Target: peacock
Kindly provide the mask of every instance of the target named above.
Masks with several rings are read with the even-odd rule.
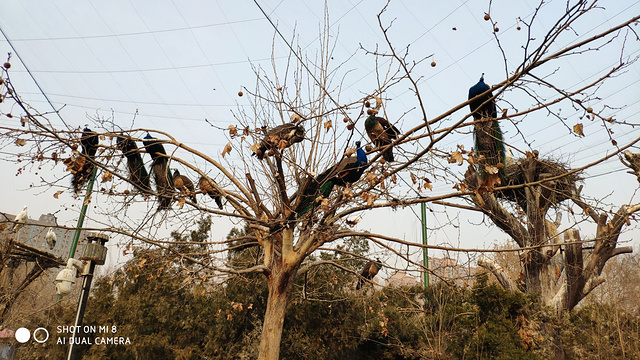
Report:
[[[135,142],[131,137],[124,135],[117,135],[117,147],[127,159],[127,165],[129,172],[129,181],[138,189],[142,192],[145,193],[150,191],[150,176],[145,167],[141,155]]]
[[[384,147],[394,142],[401,132],[392,124],[387,120],[377,115],[382,104],[380,98],[376,96],[376,105],[375,109],[369,110],[369,115],[364,124],[367,134],[376,147]],[[383,157],[386,162],[394,162],[393,147],[389,147],[382,152]]]
[[[214,199],[219,209],[223,208],[220,191],[216,190],[216,186],[214,182],[209,178],[203,175],[199,180],[198,185],[199,189],[209,195],[213,199]]]
[[[364,267],[360,275],[356,286],[356,290],[358,290],[364,285],[366,281],[371,281],[379,272],[383,266],[379,258],[376,258],[376,261],[369,261]]]
[[[75,171],[72,176],[72,185],[75,193],[77,194],[79,190],[83,188],[84,184],[88,181],[95,167],[94,161],[99,142],[99,138],[98,134],[94,132],[86,126],[84,127],[80,141],[82,148],[80,159],[82,165],[79,170]]]
[[[289,220],[293,220],[303,215],[312,209],[316,204],[318,197],[329,198],[335,184],[343,187],[356,182],[359,180],[367,166],[367,157],[365,152],[361,147],[360,141],[356,141],[356,156],[344,158],[339,162],[326,170],[315,178],[308,181],[302,192],[302,194],[294,212],[289,216]]]
[[[159,208],[161,210],[165,210],[170,208],[172,190],[174,186],[172,177],[168,165],[168,158],[163,145],[158,140],[147,133],[143,140],[143,143],[147,153],[149,153],[152,159],[152,164],[151,168],[154,175],[156,186],[156,190],[158,194]]]
[[[267,131],[264,137],[255,151],[252,155],[257,157],[259,160],[263,160],[268,151],[274,149],[279,149],[281,150],[301,141],[304,139],[305,131],[304,127],[302,125],[291,122],[286,124],[280,125]]]
[[[497,111],[495,101],[489,87],[484,81],[484,72],[478,83],[470,88],[468,99],[471,100],[469,104],[471,111],[475,121],[474,128],[474,143],[476,154],[484,159],[480,166],[480,172],[482,177],[486,179],[487,173],[483,164],[498,168],[498,174],[502,180],[504,176],[505,152],[505,147],[503,141],[503,135],[497,120]]]
[[[174,187],[178,190],[183,194],[189,197],[189,198],[193,203],[197,203],[195,188],[193,183],[190,179],[183,175],[181,175],[178,169],[174,169],[173,177]]]

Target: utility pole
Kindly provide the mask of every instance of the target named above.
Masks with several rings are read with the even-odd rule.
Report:
[[[76,251],[86,214],[91,198],[92,191],[94,184],[97,172],[97,167],[94,168],[89,178],[87,186],[87,191],[84,198],[83,203],[74,234],[70,247],[68,259],[73,259]],[[59,294],[58,293],[57,300],[58,301],[62,300],[63,295]]]
[[[74,258],[81,231],[85,218],[87,209],[91,199],[92,191],[94,184],[97,172],[97,167],[94,168],[88,181],[87,188],[80,214],[77,224],[73,239],[71,245],[69,254],[69,258]]]
[[[109,239],[108,235],[101,233],[96,233],[92,232],[87,235],[88,242],[84,247],[80,260],[86,262],[85,270],[82,275],[83,279],[82,289],[80,295],[74,325],[75,331],[72,333],[67,360],[75,360],[74,353],[75,348],[80,342],[78,335],[83,324],[83,318],[89,296],[92,280],[96,265],[104,265],[106,258],[107,248],[104,246]],[[83,332],[82,336],[87,335]]]
[[[426,204],[421,202],[421,217],[422,237],[423,245],[427,245],[427,231],[426,208]],[[429,274],[428,270],[429,266],[428,249],[427,247],[423,247],[423,265],[425,269],[424,274],[424,285],[425,289],[429,287]]]
[[[84,261],[86,265],[81,275],[83,279],[82,287],[78,303],[76,315],[74,323],[74,331],[71,336],[69,350],[67,359],[72,360],[76,358],[74,352],[80,340],[78,330],[82,328],[84,314],[88,300],[92,281],[96,265],[104,265],[106,258],[107,248],[104,246],[109,239],[108,235],[100,233],[89,233],[87,236],[87,244],[83,247],[83,251],[79,260]],[[75,255],[80,236],[90,201],[97,172],[97,167],[94,168],[88,181],[86,192],[69,253],[69,259],[73,259]],[[63,296],[59,295],[58,300]]]

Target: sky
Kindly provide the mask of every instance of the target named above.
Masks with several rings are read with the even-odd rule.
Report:
[[[292,44],[304,59],[316,60],[320,56],[325,18],[331,46],[330,75],[334,90],[339,89],[339,102],[349,103],[375,91],[379,80],[388,69],[388,58],[377,58],[363,50],[389,52],[376,15],[385,7],[385,1],[197,1],[30,1],[0,1],[0,27],[13,46],[0,37],[0,58],[12,51],[10,78],[25,102],[42,112],[60,111],[47,117],[54,127],[64,130],[96,125],[96,119],[110,119],[120,129],[147,128],[166,131],[181,142],[234,167],[233,158],[221,159],[222,148],[229,140],[221,130],[238,123],[236,115],[252,112],[252,98],[238,94],[256,89],[256,71],[271,77],[275,71],[290,77],[287,67],[294,59],[288,44]],[[469,87],[476,83],[483,72],[488,85],[499,83],[520,64],[527,35],[521,20],[529,21],[539,3],[530,1],[461,1],[436,2],[392,0],[381,18],[395,49],[410,61],[426,60],[415,65],[414,73],[430,119],[465,101]],[[585,114],[564,103],[561,113],[569,119],[564,124],[544,111],[525,117],[517,127],[504,123],[505,138],[510,146],[526,151],[536,149],[546,156],[566,162],[575,169],[616,150],[601,123],[583,118]],[[62,166],[43,165],[41,169],[31,167],[16,177],[15,155],[21,151],[18,147],[4,146],[0,151],[2,162],[0,211],[16,213],[27,203],[33,218],[42,213],[55,213],[62,225],[74,226],[81,203],[67,192],[54,200],[53,193],[64,188],[44,186],[43,181],[65,176]],[[635,34],[626,31],[603,51],[568,56],[540,69],[538,75],[565,88],[579,88],[602,75],[622,58],[628,60],[640,55],[640,46]],[[499,230],[482,224],[482,217],[430,204],[427,219],[430,244],[470,248],[489,248],[507,236]],[[588,105],[623,122],[639,124],[640,65],[636,63],[598,89],[597,99],[592,99]],[[637,181],[615,157],[585,172],[585,192],[603,201],[602,207],[640,201]],[[603,1],[598,8],[560,36],[550,51],[599,33],[640,13],[639,1]],[[420,230],[419,209],[373,211],[364,215],[357,227],[419,243]],[[403,82],[385,92],[385,112],[402,129],[411,128],[422,121],[409,83]],[[564,11],[565,1],[553,0],[541,6],[531,28],[532,43],[536,44]],[[504,93],[497,103],[503,108],[522,109],[532,102],[521,90]],[[457,133],[438,145],[442,151],[453,151],[457,145],[472,146],[471,133]],[[621,126],[610,135],[621,145],[640,135],[639,127]],[[223,217],[214,217],[214,240],[221,240],[235,223]],[[98,226],[105,220],[95,207],[89,211],[86,226]],[[431,196],[452,192],[451,183],[435,181]],[[0,114],[0,127],[15,127],[17,119]],[[584,123],[584,138],[571,133],[572,124]],[[482,18],[488,11],[499,29],[496,42],[492,24]],[[450,116],[449,124],[467,115],[466,108]],[[627,241],[640,234],[636,223],[633,230],[622,235]],[[256,116],[256,123],[277,124],[277,120]],[[215,177],[212,168],[184,155]],[[405,151],[418,150],[422,144],[410,144]],[[403,266],[389,254],[386,261]],[[582,224],[588,236],[594,229]],[[166,233],[170,225],[156,225]],[[16,112],[4,106],[0,113]],[[551,96],[541,88],[539,96]],[[453,170],[462,175],[463,167]]]

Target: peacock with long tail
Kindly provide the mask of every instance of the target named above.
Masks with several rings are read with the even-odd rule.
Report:
[[[143,139],[143,143],[147,153],[149,153],[152,159],[152,164],[151,169],[153,173],[156,186],[156,191],[158,195],[159,206],[159,210],[165,210],[170,208],[173,190],[174,186],[172,176],[169,170],[168,163],[169,159],[162,143],[148,133]]]
[[[303,215],[312,209],[317,205],[317,200],[319,197],[328,198],[336,185],[343,187],[356,182],[359,180],[367,166],[367,157],[365,152],[361,147],[360,141],[356,141],[356,156],[344,158],[339,162],[332,166],[316,177],[307,182],[306,186],[302,191],[301,197],[293,213],[289,216],[289,220],[293,220]]]
[[[129,173],[129,182],[135,186],[139,190],[144,193],[150,192],[150,176],[146,169],[140,152],[134,140],[130,136],[124,135],[118,135],[117,137],[116,144],[117,148],[121,151],[127,160],[127,165]]]
[[[83,188],[85,184],[89,179],[95,167],[94,160],[98,148],[99,140],[99,135],[86,126],[84,127],[80,141],[82,149],[80,156],[77,160],[81,161],[77,164],[82,164],[79,169],[72,174],[72,185],[75,193],[77,194],[79,190]]]
[[[485,158],[480,163],[479,169],[482,177],[486,178],[488,172],[486,165],[498,170],[498,174],[502,180],[504,180],[505,148],[503,141],[503,134],[497,120],[497,113],[496,104],[489,86],[484,81],[484,72],[478,83],[471,87],[469,91],[468,99],[471,100],[469,104],[474,120],[474,145],[477,156]]]

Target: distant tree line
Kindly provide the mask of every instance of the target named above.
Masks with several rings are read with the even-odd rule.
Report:
[[[560,328],[567,359],[602,358],[638,358],[640,354],[640,313],[635,309],[621,310],[610,304],[593,301],[559,321],[551,309],[542,308],[534,296],[505,290],[496,283],[491,283],[486,274],[479,274],[472,288],[451,286],[441,282],[425,290],[420,286],[374,288],[368,285],[356,292],[356,275],[335,267],[320,265],[309,269],[296,281],[284,326],[281,359],[546,359],[554,353],[543,337],[550,327]],[[86,325],[117,325],[118,335],[130,337],[131,345],[82,347],[79,354],[81,359],[252,359],[257,357],[268,291],[266,281],[259,273],[228,277],[223,283],[211,283],[196,263],[176,265],[179,261],[168,249],[136,250],[133,258],[113,274],[97,279],[85,318]],[[369,249],[367,239],[353,238],[340,245],[345,253],[320,252],[317,261],[332,260],[357,273],[366,260],[348,257],[343,253],[365,254]],[[56,345],[57,335],[52,331],[52,339],[43,345],[25,345],[18,349],[19,359],[60,359],[66,356],[67,346]],[[200,242],[207,240],[211,222],[206,218],[200,221],[198,229],[186,235],[173,234],[181,253],[196,253]],[[228,259],[230,266],[241,268],[255,263],[259,247],[231,244]],[[46,315],[50,324],[73,324],[74,309],[58,307]],[[246,230],[234,229],[229,236],[238,237]],[[640,263],[626,261],[626,266]],[[34,319],[34,324],[41,324],[41,319]]]

